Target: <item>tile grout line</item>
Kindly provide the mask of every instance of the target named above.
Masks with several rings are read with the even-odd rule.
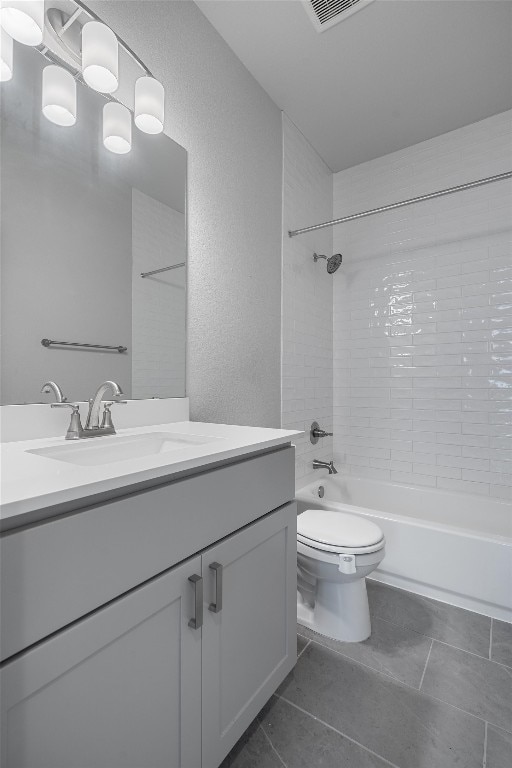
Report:
[[[490,635],[489,642],[489,657],[488,655],[489,660],[492,660],[492,653],[493,633],[493,618],[491,617]]]
[[[268,742],[271,748],[284,768],[288,768],[288,767],[273,744],[270,738],[266,732],[261,722],[259,722],[259,726],[265,738]]]
[[[387,670],[379,669],[344,653],[341,649],[339,650],[328,645],[322,641],[323,636],[318,633],[314,633],[315,637],[309,639],[309,643],[314,643],[335,653],[350,661],[352,661],[372,671],[390,678],[400,684],[405,685],[416,690],[420,690],[415,686],[405,682],[403,680]],[[431,640],[431,646],[433,641],[431,638],[426,638]]]
[[[301,635],[302,638],[307,640],[307,642],[303,649],[301,651],[297,656],[297,662],[302,655],[311,643],[311,640],[307,638],[305,638]]]
[[[488,723],[486,720],[485,725],[484,738],[483,757],[483,761],[482,768],[486,768],[487,764],[487,750],[488,728]]]
[[[400,624],[386,619],[379,615],[373,616],[373,618],[403,629],[407,629],[421,636],[453,649],[457,650],[487,661],[491,661],[492,663],[510,670],[511,666],[488,657],[488,655],[483,655],[452,644],[437,638],[433,638],[430,636],[422,633],[405,624]],[[492,617],[487,617],[489,618],[493,621]]]
[[[432,650],[433,646],[434,640],[432,639],[425,663],[418,690],[421,691],[425,675]]]
[[[486,723],[483,718],[429,693],[421,692],[416,687],[402,681],[386,672],[379,671],[365,663],[346,656],[340,652],[326,646],[313,640],[309,641],[338,655],[342,658],[357,665],[365,668],[374,674],[384,677],[396,683],[425,697],[431,699],[460,712],[483,723]],[[500,725],[501,726],[494,726],[500,728],[507,733],[512,733],[512,732]]]
[[[339,730],[333,726],[300,707],[283,696],[275,694],[275,696],[322,725],[325,727],[341,736],[370,754],[371,754],[384,762],[391,768],[399,768],[397,765],[391,762],[381,755]]]
[[[450,644],[444,641],[440,640],[436,638],[431,638],[436,642],[443,645],[466,654],[471,655],[477,658],[481,659],[485,661],[489,661],[493,664],[502,667],[506,669],[511,669],[510,665],[507,665],[503,663],[471,651]]]

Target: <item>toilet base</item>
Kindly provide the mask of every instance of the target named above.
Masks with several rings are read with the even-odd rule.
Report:
[[[321,579],[317,581],[314,606],[303,601],[299,591],[297,594],[297,619],[298,623],[324,636],[343,642],[360,642],[367,639],[371,633],[371,624],[365,579],[361,578],[353,581],[341,583],[332,582]]]

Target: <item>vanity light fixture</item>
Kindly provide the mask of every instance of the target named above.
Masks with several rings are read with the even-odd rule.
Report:
[[[43,37],[44,15],[44,0],[2,0],[0,8],[0,23],[3,29],[14,39],[23,44],[31,46],[37,46],[41,44]]]
[[[13,40],[2,27],[1,31],[0,44],[0,82],[3,82],[11,80],[13,71]]]
[[[73,126],[76,121],[76,82],[71,73],[61,67],[54,65],[49,65],[43,69],[42,84],[42,111],[47,119],[60,126]]]
[[[77,118],[77,81],[102,94],[107,101],[103,111],[103,145],[115,154],[127,154],[132,148],[132,112],[136,126],[146,134],[157,134],[163,132],[165,95],[163,85],[155,79],[147,66],[125,42],[120,38],[81,0],[0,0],[1,52],[0,81],[11,80],[13,73],[13,39],[36,48],[49,64],[43,71],[42,98],[42,110],[47,119],[60,126],[73,126]],[[133,107],[127,108],[116,94],[119,87],[119,54],[131,59],[138,69],[140,75],[135,77]],[[133,65],[125,71],[133,71]]]
[[[104,146],[112,152],[118,154],[127,154],[131,149],[131,113],[128,108],[117,102],[113,101],[107,103],[103,109],[103,140]]]
[[[151,76],[143,76],[138,79],[135,84],[134,119],[135,123],[140,130],[149,134],[157,134],[163,132],[164,110],[164,89],[161,83]]]
[[[118,77],[118,41],[112,30],[100,21],[89,21],[82,27],[82,72],[85,82],[92,88],[101,93],[112,93],[117,90],[119,84]]]

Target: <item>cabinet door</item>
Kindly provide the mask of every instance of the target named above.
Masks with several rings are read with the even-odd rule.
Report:
[[[202,714],[203,768],[216,768],[296,662],[296,504],[288,504],[203,553],[202,569],[205,586],[205,605],[202,656]],[[222,589],[216,589],[219,584],[219,577],[222,581]]]
[[[200,727],[201,711],[201,629],[190,628],[188,622],[194,615],[194,585],[188,577],[200,573],[201,557],[196,557],[144,585],[47,640],[5,665],[2,671],[2,768],[199,768],[201,761]]]

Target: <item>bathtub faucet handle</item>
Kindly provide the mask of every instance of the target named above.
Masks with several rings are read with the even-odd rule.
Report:
[[[314,421],[311,425],[310,432],[310,440],[312,444],[318,443],[319,439],[331,436],[333,436],[333,433],[328,432],[323,429],[319,426],[318,422]]]

